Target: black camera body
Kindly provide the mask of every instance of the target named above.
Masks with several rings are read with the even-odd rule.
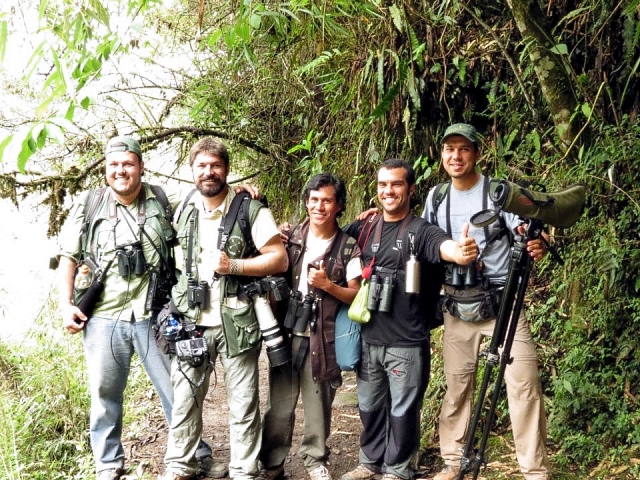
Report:
[[[197,305],[202,310],[208,309],[210,305],[209,300],[209,284],[205,281],[197,282],[194,278],[189,278],[188,281],[187,291],[188,307],[194,309]]]
[[[182,330],[181,334],[187,338],[176,341],[175,344],[176,355],[178,356],[179,360],[187,362],[191,367],[196,368],[200,367],[204,362],[208,354],[208,346],[205,338],[200,335],[194,323],[190,323],[182,326]]]
[[[171,297],[171,291],[174,284],[174,278],[170,272],[166,271],[162,271],[160,272],[152,272],[150,275],[150,282],[145,303],[145,307],[147,311],[160,311]]]
[[[127,277],[134,275],[143,275],[146,271],[146,264],[142,248],[141,242],[137,241],[130,244],[124,244],[116,246],[116,254],[118,265],[118,271],[120,276]]]
[[[290,289],[288,284],[284,278],[280,277],[270,277],[267,279],[269,284],[270,290],[273,294],[276,301],[280,301],[288,299],[290,296]]]
[[[276,301],[288,299],[290,295],[290,289],[285,279],[281,277],[273,277],[269,276],[262,279],[257,279],[246,284],[242,284],[241,287],[247,296],[252,297],[255,295],[263,295],[272,292]]]
[[[179,359],[188,363],[191,367],[196,368],[200,367],[204,363],[205,357],[208,353],[208,348],[207,343],[204,337],[198,337],[194,338],[189,338],[184,340],[180,340],[175,343],[176,349],[176,353]]]

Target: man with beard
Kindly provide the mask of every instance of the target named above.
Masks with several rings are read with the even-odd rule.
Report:
[[[206,137],[193,144],[189,157],[196,189],[177,209],[174,220],[180,245],[175,248],[178,282],[172,293],[175,306],[182,315],[182,329],[190,332],[190,338],[207,351],[195,358],[180,353],[172,358],[172,380],[175,399],[165,461],[167,469],[161,480],[188,480],[197,477],[198,467],[195,455],[202,430],[202,407],[208,388],[213,363],[218,356],[224,368],[224,379],[229,407],[230,437],[230,453],[229,474],[232,479],[243,480],[259,478],[258,456],[261,444],[258,387],[258,358],[261,350],[260,331],[251,298],[242,295],[242,285],[253,277],[258,279],[287,270],[288,259],[271,212],[253,199],[249,208],[252,242],[259,254],[248,259],[248,242],[236,221],[223,250],[218,249],[219,228],[230,207],[235,194],[228,186],[229,156],[227,149],[219,140]]]
[[[174,234],[170,221],[164,217],[164,206],[156,194],[164,196],[163,191],[142,181],[144,166],[140,145],[135,139],[119,136],[109,140],[105,153],[105,173],[109,188],[85,192],[73,207],[61,233],[62,250],[59,257],[60,285],[60,305],[65,329],[72,334],[82,332],[91,400],[90,415],[90,436],[98,480],[118,480],[124,472],[125,453],[121,440],[123,413],[123,398],[133,355],[135,351],[157,391],[168,422],[170,424],[173,395],[170,377],[170,359],[157,348],[151,329],[151,313],[145,304],[152,273],[167,273]],[[95,276],[102,269],[104,290],[97,300],[90,318],[78,306],[88,290],[89,278],[84,286],[81,282],[82,274]],[[207,456],[207,473],[214,470],[208,446],[201,443],[198,457]],[[217,464],[217,472],[226,473],[226,466]]]

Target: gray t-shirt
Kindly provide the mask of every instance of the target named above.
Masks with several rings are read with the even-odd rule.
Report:
[[[448,192],[437,209],[436,224],[446,231],[447,219],[447,203],[451,201],[450,212],[451,237],[458,242],[460,238],[464,223],[470,223],[470,217],[483,209],[483,187],[485,177],[481,175],[477,183],[469,190],[459,191],[451,184]],[[510,256],[510,239],[509,235],[503,235],[492,241],[487,246],[487,240],[492,238],[499,233],[503,225],[497,220],[487,228],[489,238],[485,238],[485,228],[470,226],[468,236],[473,237],[478,244],[484,265],[483,275],[489,279],[492,284],[504,284],[507,276]],[[433,203],[432,199],[437,187],[431,189],[427,197],[422,217],[431,222],[432,217]],[[516,215],[505,212],[501,212],[506,227],[511,230],[518,225],[519,220]],[[495,208],[492,199],[486,199],[487,208]]]

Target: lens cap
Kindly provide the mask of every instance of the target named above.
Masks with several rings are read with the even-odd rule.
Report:
[[[501,210],[493,209],[487,209],[479,212],[473,215],[470,219],[471,224],[475,227],[482,228],[489,225],[493,223],[498,219]]]

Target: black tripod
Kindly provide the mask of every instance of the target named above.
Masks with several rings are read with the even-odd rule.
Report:
[[[486,464],[485,452],[499,397],[504,378],[506,366],[512,362],[511,350],[528,283],[532,268],[533,261],[526,248],[528,240],[541,239],[545,244],[555,260],[562,265],[563,261],[555,250],[550,246],[542,235],[543,225],[539,220],[526,220],[528,224],[523,235],[515,235],[508,273],[491,341],[489,347],[480,353],[480,357],[485,357],[487,362],[473,417],[470,423],[461,460],[461,468],[456,480],[462,480],[467,472],[473,472],[473,480],[477,479],[481,465]],[[475,450],[476,433],[481,416],[484,401],[486,397],[493,370],[496,365],[500,366],[496,377],[489,410],[487,414],[479,447]],[[497,353],[502,346],[502,355]]]

